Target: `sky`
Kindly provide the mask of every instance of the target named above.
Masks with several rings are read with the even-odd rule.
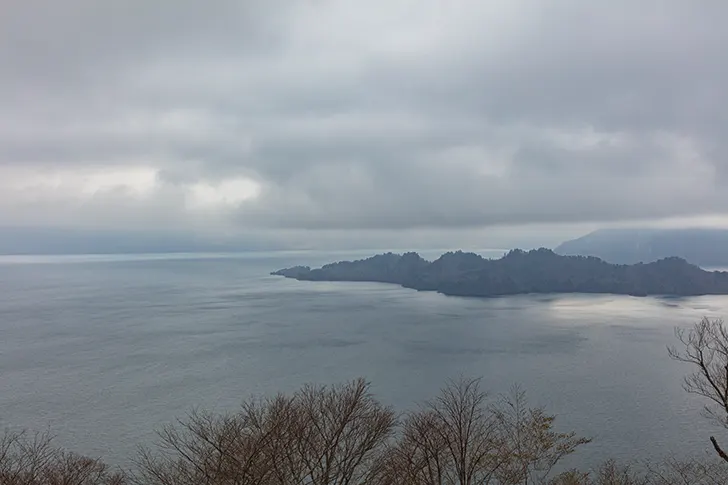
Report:
[[[61,230],[191,234],[212,239],[237,238],[272,247],[488,247],[553,244],[595,228],[629,225],[728,225],[728,28],[728,3],[722,0],[341,0],[124,0],[0,0],[0,228],[55,228]]]

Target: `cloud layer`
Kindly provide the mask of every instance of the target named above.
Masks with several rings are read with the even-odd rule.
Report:
[[[725,2],[672,0],[658,2],[547,0],[406,0],[361,2],[352,0],[258,1],[129,0],[125,2],[9,0],[0,21],[0,225],[37,224],[256,231],[463,231],[502,225],[602,223],[728,214],[728,101],[723,93],[728,83],[728,31],[724,27],[728,6]]]

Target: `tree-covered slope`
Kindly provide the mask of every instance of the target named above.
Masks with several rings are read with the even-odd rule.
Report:
[[[531,251],[513,250],[500,259],[490,260],[473,253],[455,252],[446,253],[433,262],[428,262],[415,253],[400,255],[388,253],[361,260],[334,263],[315,269],[301,266],[277,271],[271,274],[307,281],[364,281],[394,283],[412,289],[436,291],[449,295],[472,296],[492,296],[534,293],[606,293],[636,295],[675,295],[684,296],[714,294],[728,294],[728,273],[706,271],[680,258],[673,257],[646,264],[624,265],[610,264],[596,257],[562,256],[544,248]]]

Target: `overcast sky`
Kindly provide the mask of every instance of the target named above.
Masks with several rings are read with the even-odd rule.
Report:
[[[598,226],[647,223],[724,224],[728,217],[728,3],[723,0],[294,0],[107,0],[0,0],[0,226],[48,226],[155,231],[189,231],[213,236],[237,234],[302,246],[359,244],[485,246],[526,235],[552,241]]]

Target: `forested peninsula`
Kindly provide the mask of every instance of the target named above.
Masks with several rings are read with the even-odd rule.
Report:
[[[422,291],[436,291],[447,295],[487,297],[536,293],[603,293],[639,296],[659,295],[687,296],[728,294],[728,272],[706,271],[678,257],[669,257],[651,263],[627,265],[611,264],[595,257],[558,255],[547,248],[528,251],[512,250],[499,259],[487,259],[477,254],[459,251],[449,252],[430,262],[413,252],[402,254],[385,253],[361,260],[332,263],[315,270],[303,265],[276,271],[271,274],[303,281],[359,281],[391,283]]]

